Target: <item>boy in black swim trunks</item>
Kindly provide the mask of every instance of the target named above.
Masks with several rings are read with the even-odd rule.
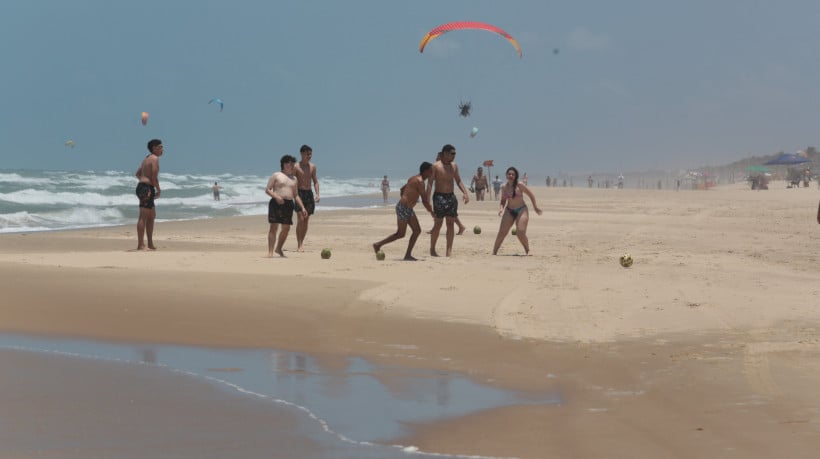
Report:
[[[292,218],[294,211],[298,204],[298,214],[305,218],[308,212],[298,194],[296,178],[293,174],[296,158],[290,155],[284,155],[280,161],[281,171],[273,173],[266,186],[266,194],[271,197],[269,204],[268,219],[270,226],[268,236],[268,257],[272,257],[274,252],[284,258],[283,246],[293,223]],[[281,229],[277,240],[277,231],[281,224]]]
[[[406,261],[417,261],[412,255],[412,251],[417,239],[421,233],[421,228],[417,217],[413,208],[420,196],[425,207],[432,215],[432,211],[426,191],[424,181],[429,178],[432,172],[432,165],[428,162],[424,162],[420,165],[419,174],[409,178],[407,182],[401,189],[401,198],[395,208],[397,219],[397,231],[383,240],[373,244],[373,249],[377,253],[381,250],[382,246],[399,239],[405,236],[407,226],[410,225],[412,232],[407,248],[404,259]]]
[[[316,203],[320,202],[320,188],[317,176],[316,166],[310,161],[312,157],[312,147],[303,144],[300,148],[301,161],[294,168],[294,173],[296,176],[298,184],[298,193],[301,199],[304,203],[304,207],[300,205],[299,209],[307,209],[303,217],[301,211],[299,214],[296,231],[297,237],[297,251],[302,252],[304,241],[308,228],[310,215],[314,213]]]
[[[135,174],[139,181],[135,192],[140,201],[137,228],[138,244],[137,251],[146,249],[144,239],[147,234],[147,249],[152,250],[156,249],[153,243],[153,230],[156,213],[154,200],[160,196],[161,191],[158,180],[159,166],[159,158],[165,150],[160,139],[151,139],[147,145],[150,154],[143,159]]]

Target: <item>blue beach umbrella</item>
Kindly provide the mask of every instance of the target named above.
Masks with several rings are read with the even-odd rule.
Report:
[[[768,165],[793,165],[805,163],[810,161],[806,157],[796,153],[782,153],[781,155],[774,159],[763,164]]]

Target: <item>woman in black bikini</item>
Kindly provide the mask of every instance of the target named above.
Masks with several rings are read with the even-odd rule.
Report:
[[[515,225],[518,238],[524,248],[527,255],[530,255],[529,244],[526,232],[529,218],[528,209],[524,201],[524,195],[527,195],[532,203],[533,208],[539,216],[543,213],[537,205],[535,197],[528,187],[522,183],[518,183],[518,179],[519,175],[517,169],[513,167],[509,167],[506,172],[507,183],[502,188],[499,214],[502,218],[493,249],[493,255],[496,255],[502,243],[514,223]]]

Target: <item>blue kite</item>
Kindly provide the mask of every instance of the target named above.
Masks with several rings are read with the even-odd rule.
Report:
[[[215,103],[219,104],[220,109],[220,113],[223,109],[223,107],[224,105],[222,100],[218,98],[214,98],[209,101],[209,104]]]

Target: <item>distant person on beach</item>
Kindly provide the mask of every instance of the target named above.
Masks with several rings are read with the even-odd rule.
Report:
[[[307,210],[298,193],[297,178],[294,173],[296,158],[290,155],[284,155],[280,160],[280,171],[272,174],[267,183],[265,192],[270,198],[268,209],[268,220],[270,225],[268,236],[268,258],[273,257],[274,252],[284,258],[283,247],[290,229],[293,223],[292,218],[295,208],[298,214],[306,218]],[[281,229],[277,238],[277,232],[281,224]]]
[[[524,248],[526,255],[530,255],[530,249],[526,230],[527,230],[529,216],[527,207],[524,200],[524,195],[528,196],[536,213],[541,216],[542,212],[537,205],[535,197],[526,185],[518,182],[518,172],[516,168],[510,166],[506,172],[507,181],[502,190],[499,214],[502,218],[492,253],[496,255],[502,243],[514,223],[516,227],[516,236]]]
[[[470,187],[474,188],[476,196],[476,201],[484,201],[485,191],[488,187],[488,182],[487,177],[483,175],[483,167],[479,166],[476,173],[473,177],[471,181]]]
[[[316,166],[310,162],[312,155],[312,148],[307,145],[302,145],[300,149],[301,160],[294,170],[298,183],[298,194],[305,207],[300,207],[300,209],[305,209],[307,213],[298,212],[298,222],[296,230],[297,238],[297,251],[302,253],[304,241],[308,229],[309,217],[315,212],[315,206],[320,200],[320,187],[317,177]],[[315,189],[315,197],[312,189]]]
[[[526,171],[521,179],[521,182],[525,185],[529,184],[528,183],[528,177]]]
[[[499,178],[499,176],[496,176],[494,181],[492,182],[494,194],[494,199],[497,200],[499,199],[499,193],[502,183],[502,182]]]
[[[152,238],[156,215],[155,206],[155,199],[159,198],[161,191],[158,179],[159,169],[159,157],[163,155],[164,148],[160,139],[153,139],[148,142],[147,147],[150,153],[142,161],[135,174],[138,179],[138,183],[135,192],[140,201],[137,228],[138,245],[136,250],[146,250],[144,238],[147,234],[147,250],[156,250]]]
[[[424,161],[420,166],[418,175],[410,177],[400,191],[401,197],[395,208],[397,219],[397,231],[393,234],[382,240],[373,244],[374,251],[378,253],[384,245],[388,244],[405,236],[407,226],[410,225],[412,231],[403,261],[417,261],[412,255],[412,251],[417,240],[422,231],[417,217],[413,209],[420,197],[424,206],[430,214],[434,216],[425,185],[425,180],[432,175],[432,164]]]
[[[213,197],[215,201],[220,201],[220,191],[222,187],[217,184],[219,183],[215,182],[214,183],[213,187],[212,185]]]
[[[389,182],[388,177],[387,175],[384,175],[383,179],[380,186],[382,191],[383,199],[384,204],[387,204],[388,200],[388,195],[390,190],[390,186]]]
[[[465,205],[469,202],[469,194],[461,179],[457,165],[454,160],[456,155],[456,148],[448,143],[441,150],[441,160],[433,164],[432,173],[427,185],[427,195],[429,196],[434,187],[436,192],[432,195],[434,214],[434,225],[431,232],[431,241],[430,252],[431,256],[438,256],[435,248],[442,224],[446,220],[447,229],[446,240],[446,256],[451,256],[454,237],[454,226],[455,220],[458,216],[458,200],[454,193],[454,182],[462,192]],[[460,228],[459,235],[464,230]]]

